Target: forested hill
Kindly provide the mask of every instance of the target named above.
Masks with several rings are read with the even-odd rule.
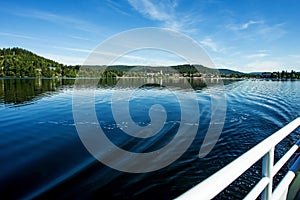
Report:
[[[126,65],[100,66],[86,66],[82,68],[80,76],[87,77],[93,77],[97,75],[104,77],[161,77],[165,76],[172,77],[197,77],[212,78],[216,77],[237,78],[260,78],[260,77],[286,80],[289,79],[300,79],[300,74],[292,70],[290,73],[286,71],[278,72],[267,72],[259,74],[249,74],[227,69],[220,69],[218,70],[195,64],[181,64],[183,65],[165,66],[130,66]],[[8,48],[0,49],[0,77],[77,77],[80,65],[72,66],[65,65],[43,57],[21,48],[13,47],[15,48]]]
[[[52,60],[42,57],[27,50],[15,47],[13,48],[8,48],[0,49],[0,77],[76,77],[78,73],[79,66],[68,66],[64,65]],[[174,68],[179,74],[179,76],[193,76],[191,77],[203,76],[200,74],[219,74],[218,70],[205,67],[201,65],[193,65],[185,64],[183,65],[169,66],[169,68],[163,66],[159,67],[144,66],[143,73],[139,72],[135,72],[134,68],[138,66],[129,66],[123,65],[109,66],[105,71],[103,75],[108,77],[125,76],[146,76],[150,74],[155,75],[170,74],[174,74]],[[99,69],[105,66],[93,66]],[[227,70],[225,74],[228,74],[229,71],[234,72],[235,71]],[[90,73],[94,73],[93,69]],[[234,74],[241,74],[238,72]],[[89,74],[86,75],[89,77]]]
[[[27,50],[16,48],[8,48],[0,49],[0,77],[53,77],[57,76],[68,77],[76,77],[77,69],[78,71],[79,66],[67,66],[46,58],[37,55]]]
[[[222,74],[227,74],[225,75],[230,74],[244,74],[241,72],[228,69],[218,69],[219,73]]]

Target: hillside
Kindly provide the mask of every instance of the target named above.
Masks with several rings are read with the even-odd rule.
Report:
[[[245,74],[241,72],[228,69],[218,69],[221,75],[222,74]]]
[[[139,66],[117,65],[107,67],[103,66],[88,66],[82,67],[86,70],[81,70],[81,76],[88,77],[100,76],[105,77],[152,77],[169,76],[200,77],[220,77],[231,78],[260,78],[262,73],[244,73],[228,69],[214,69],[199,65],[181,64],[183,65],[165,66]],[[74,77],[78,76],[79,65],[73,66],[68,66],[43,57],[21,48],[13,47],[15,48],[6,48],[0,49],[0,77]],[[295,79],[300,78],[300,74],[292,70],[290,73],[286,71],[272,73],[272,78],[289,79],[287,78]]]
[[[0,49],[0,77],[53,77],[57,76],[68,77],[76,77],[76,69],[80,68],[77,66],[66,66],[52,60],[44,58],[29,51],[24,49],[13,47],[15,48],[8,48]]]

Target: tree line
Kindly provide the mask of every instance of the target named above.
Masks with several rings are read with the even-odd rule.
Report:
[[[172,77],[176,76],[187,77],[204,77],[208,78],[212,77],[235,78],[268,78],[285,80],[290,79],[300,79],[300,73],[292,70],[291,72],[284,71],[265,74],[251,74],[243,73],[226,69],[219,69],[219,70],[210,68],[200,65],[184,64],[182,65],[154,67],[148,66],[129,66],[125,65],[103,66],[82,66],[78,65],[72,66],[68,65],[64,65],[52,60],[44,58],[29,51],[21,48],[13,47],[15,48],[6,48],[0,49],[0,77],[75,77],[105,77],[103,78],[112,77],[155,77],[168,76]]]
[[[286,80],[291,79],[291,80],[296,79],[300,79],[300,73],[293,70],[291,70],[291,72],[286,71],[282,70],[281,72],[277,71],[278,72],[273,72],[269,74],[269,78],[276,79]]]

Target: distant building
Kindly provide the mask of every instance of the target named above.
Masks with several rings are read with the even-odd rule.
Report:
[[[150,72],[145,74],[148,76],[149,76],[153,77],[155,74],[155,73]]]
[[[49,69],[52,70],[56,70],[56,67],[54,66],[50,66]]]
[[[272,73],[270,72],[263,72],[261,75],[262,78],[271,78],[272,77]]]

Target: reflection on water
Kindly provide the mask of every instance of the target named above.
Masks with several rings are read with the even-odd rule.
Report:
[[[75,80],[73,79],[0,79],[0,99],[6,104],[20,104],[29,103],[36,100],[34,98],[41,98],[46,95],[51,95],[55,92],[57,92],[64,86],[70,86],[74,84]]]
[[[27,104],[34,101],[38,98],[42,98],[44,96],[49,96],[53,95],[61,90],[68,88],[72,88],[75,82],[75,79],[0,79],[0,101],[2,101],[6,104]],[[137,78],[123,78],[119,79],[113,78],[103,78],[105,79],[93,80],[85,79],[80,81],[84,88],[87,88],[94,85],[94,81],[98,82],[98,87],[101,88],[113,87],[117,85],[124,87],[131,87],[135,85],[142,85],[142,83],[154,84],[158,84],[162,86],[167,85],[176,85],[180,88],[186,84],[190,84],[194,90],[200,90],[207,87],[207,83],[212,84],[222,84],[223,82],[217,79],[209,79],[205,80],[201,79],[189,79],[183,78],[173,79],[147,78],[143,79]],[[225,84],[233,81],[226,81]]]
[[[100,199],[104,197],[108,199],[172,199],[189,189],[231,161],[280,128],[300,115],[300,81],[243,81],[223,80],[225,87],[227,110],[225,122],[221,137],[212,151],[205,158],[199,159],[198,155],[200,146],[210,123],[211,92],[220,89],[221,80],[181,79],[126,79],[82,80],[82,91],[93,89],[94,80],[98,85],[95,89],[95,108],[101,126],[109,138],[121,147],[132,152],[151,151],[166,145],[176,133],[180,119],[180,110],[178,102],[165,86],[171,86],[180,92],[184,92],[186,85],[190,84],[195,91],[201,114],[199,121],[198,133],[192,144],[185,154],[172,164],[160,170],[154,172],[141,174],[131,174],[119,172],[103,165],[94,159],[87,151],[79,139],[74,123],[72,111],[72,93],[75,79],[0,79],[0,187],[0,194],[3,199],[29,198],[38,197],[42,199],[49,198],[95,198]],[[162,131],[155,137],[145,140],[138,140],[122,133],[122,126],[126,127],[126,122],[115,123],[111,110],[111,103],[110,99],[114,92],[125,89],[136,90],[129,103],[133,119],[139,126],[146,126],[149,122],[149,108],[155,103],[159,103],[164,106],[167,112],[167,121]],[[231,187],[223,192],[217,199],[241,199],[253,184],[257,182],[260,175],[260,164],[249,171]],[[298,138],[300,134],[299,128],[283,142],[276,147],[275,157],[276,161]],[[131,87],[147,83],[145,87]],[[85,109],[85,101],[81,109]],[[194,110],[189,110],[192,115]]]

